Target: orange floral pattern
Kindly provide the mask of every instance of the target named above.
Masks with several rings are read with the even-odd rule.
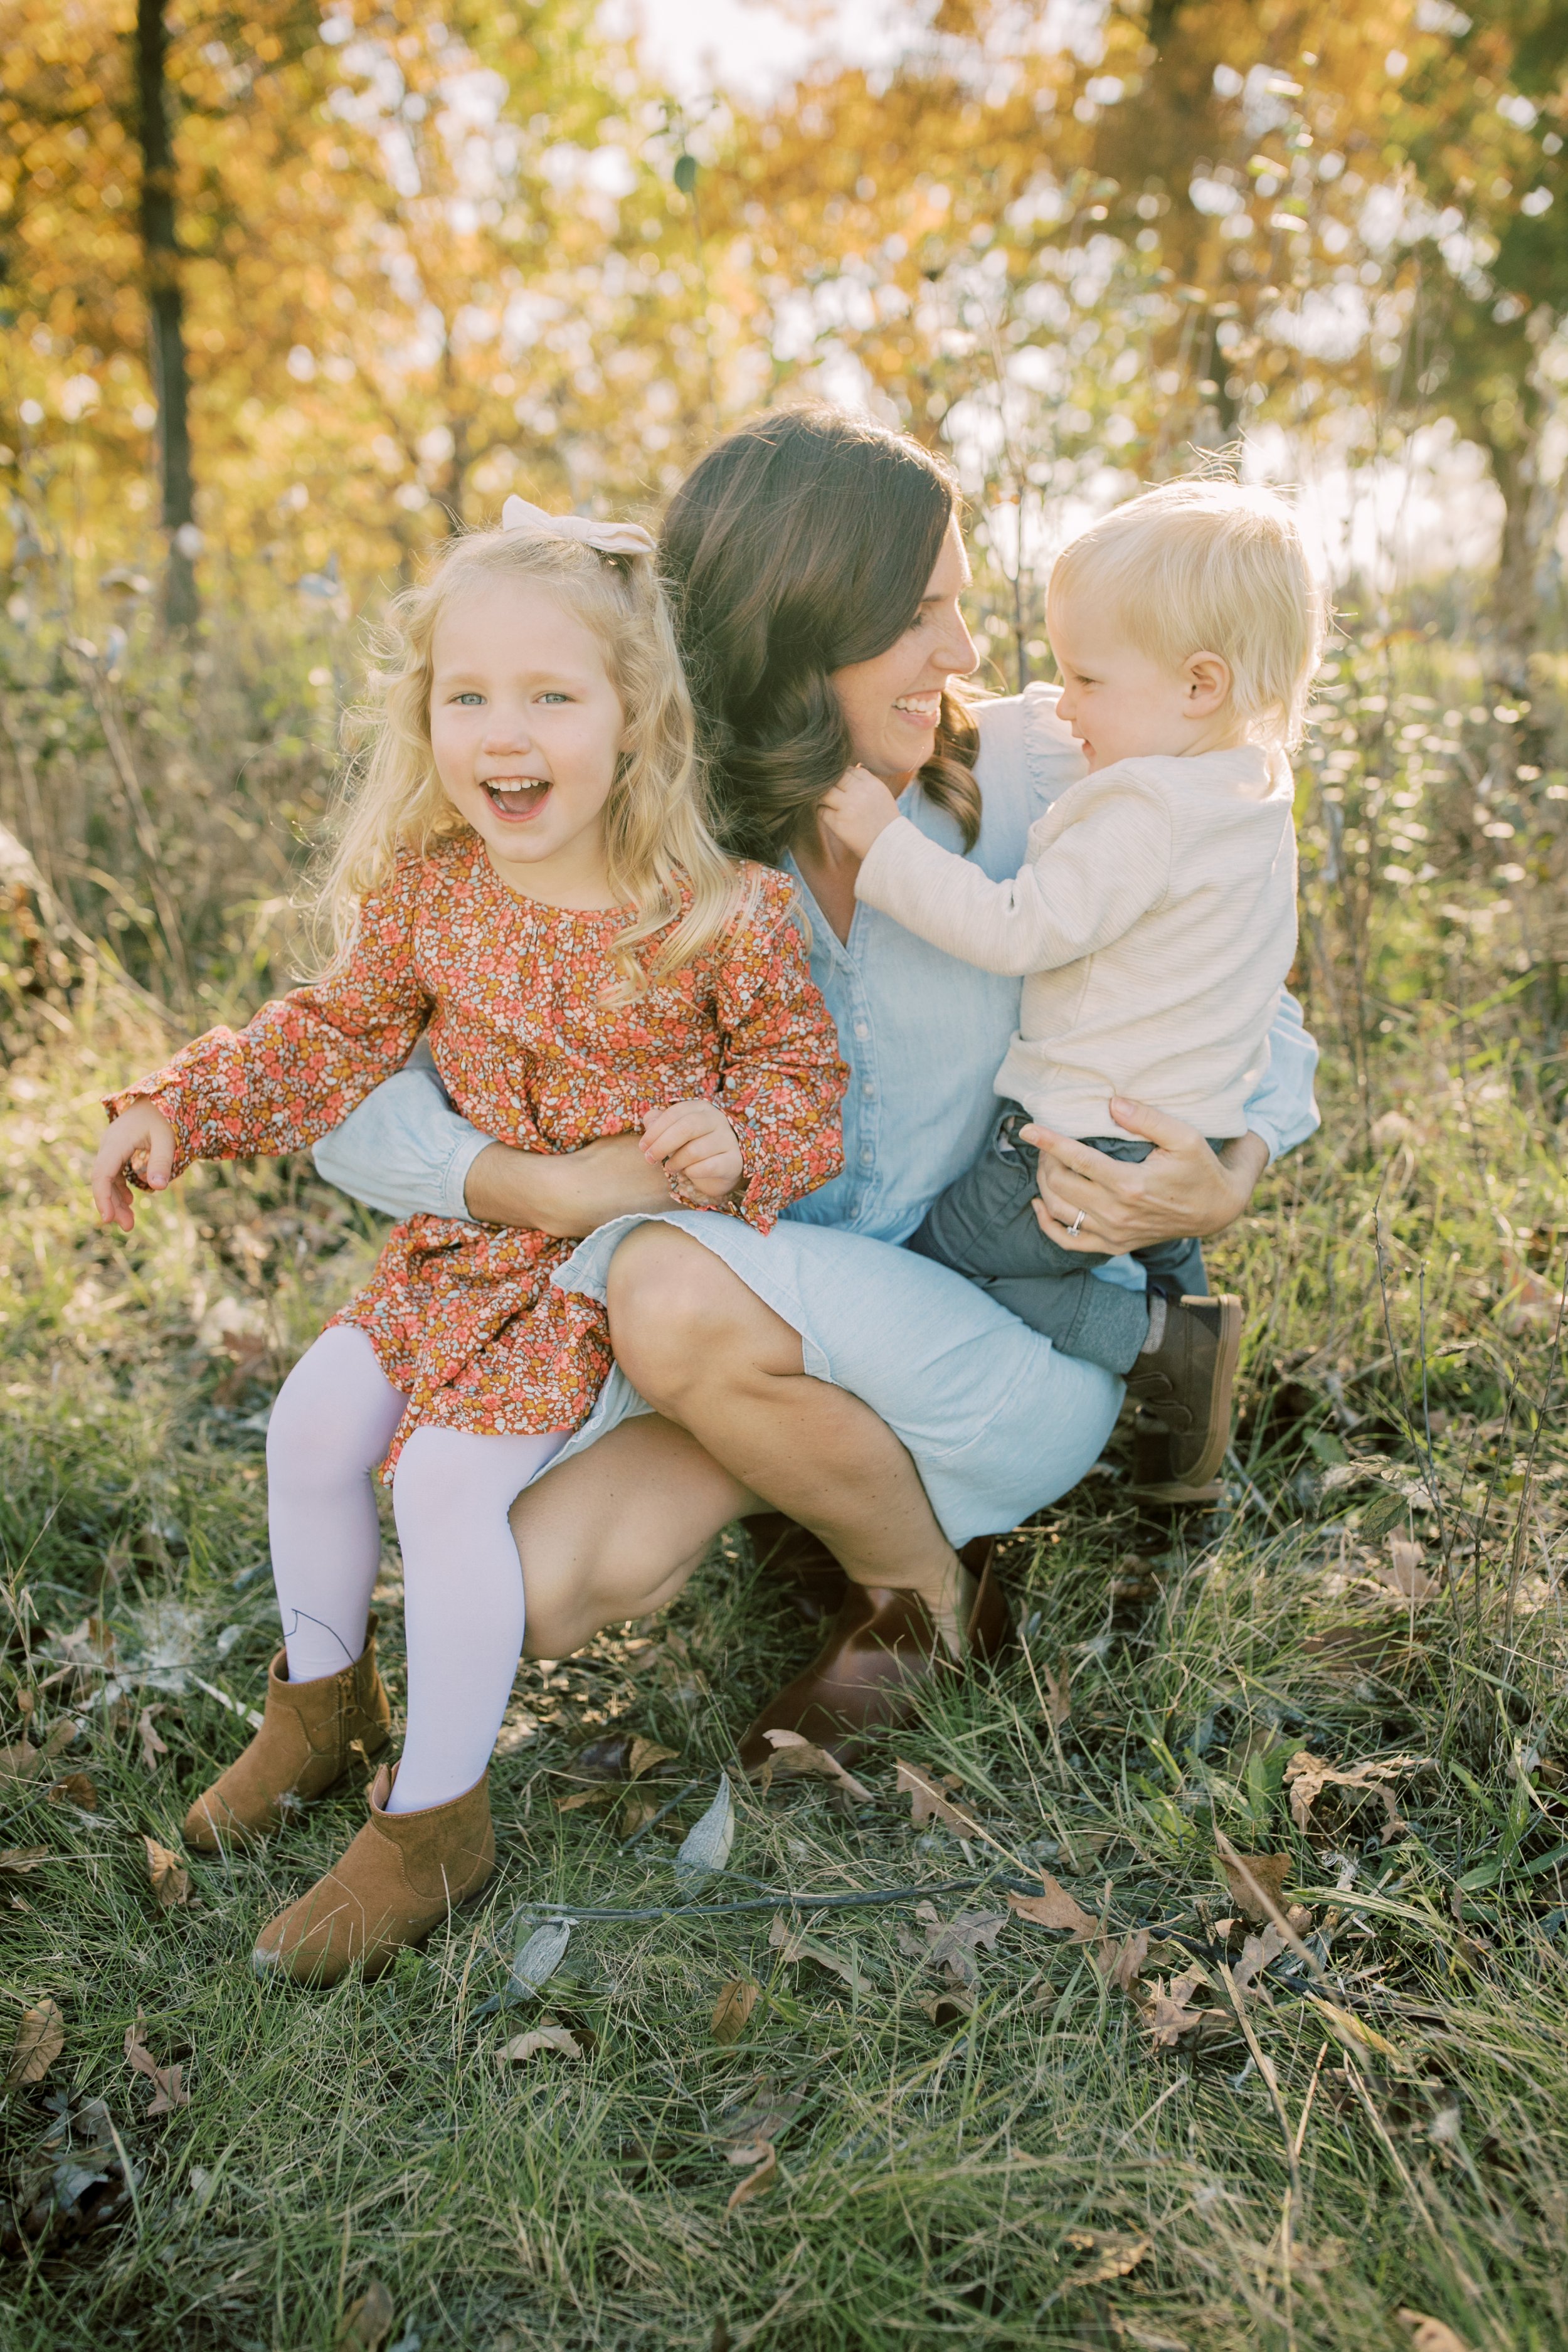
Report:
[[[847,1076],[832,1018],[813,984],[786,877],[749,867],[753,902],[715,950],[626,1004],[605,1009],[600,992],[618,978],[607,950],[626,919],[616,911],[573,912],[526,900],[505,889],[472,836],[404,863],[386,887],[366,896],[358,943],[340,971],[267,1004],[241,1032],[218,1027],[182,1050],[162,1070],[106,1100],[111,1117],[137,1099],[152,1099],[175,1129],[177,1174],[192,1160],[299,1150],[329,1131],[403,1062],[423,1030],[452,1101],[481,1131],[519,1149],[559,1153],[637,1128],[652,1109],[699,1097],[719,1103],[736,1132],[743,1157],[741,1185],[724,1208],[766,1232],[787,1202],[833,1179],[843,1165],[837,1113]],[[540,1433],[581,1426],[611,1368],[606,1320],[598,1302],[555,1287],[551,1277],[577,1244],[542,1234],[416,1214],[393,1229],[371,1281],[335,1318],[366,1330],[387,1377],[410,1398],[386,1469],[420,1421],[481,1433]]]

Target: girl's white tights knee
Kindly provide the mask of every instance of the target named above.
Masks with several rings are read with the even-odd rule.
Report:
[[[482,1436],[426,1425],[416,1430],[401,1453],[394,1484],[394,1509],[403,1557],[408,1677],[407,1734],[389,1810],[403,1813],[447,1802],[472,1786],[487,1767],[521,1654],[524,1622],[524,1584],[507,1516],[514,1497],[564,1443],[564,1432],[543,1436]],[[274,1405],[268,1434],[268,1500],[272,1557],[290,1679],[303,1682],[338,1672],[360,1655],[380,1557],[373,1478],[400,1421],[407,1399],[384,1377],[367,1336],[351,1326],[335,1326],[320,1338],[291,1371]]]

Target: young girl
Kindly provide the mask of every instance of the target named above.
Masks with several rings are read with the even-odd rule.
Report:
[[[106,1105],[111,1117],[91,1178],[100,1215],[132,1229],[131,1183],[161,1190],[194,1159],[295,1150],[328,1131],[405,1056],[423,1030],[452,1100],[490,1137],[527,1150],[561,1153],[637,1128],[679,1202],[741,1215],[765,1231],[787,1202],[838,1173],[844,1070],[780,874],[727,860],[707,830],[689,698],[646,531],[542,514],[510,499],[500,529],[458,541],[427,585],[398,598],[384,653],[379,725],[326,885],[338,953],[321,979],[265,1006],[243,1032],[216,1029]],[[508,1509],[588,1414],[611,1363],[603,1308],[551,1283],[574,1242],[419,1214],[391,1233],[371,1281],[300,1360],[278,1396],[268,1433],[269,1539],[286,1645],[270,1670],[264,1727],[188,1815],[185,1836],[202,1851],[256,1838],[386,1745],[390,1727],[368,1610],[380,1549],[371,1473],[384,1458],[404,1562],[408,1729],[399,1766],[376,1774],[366,1824],[333,1871],[261,1933],[255,1963],[308,1981],[333,1982],[356,1958],[374,1974],[487,1879],[494,1863],[486,1772],[522,1645],[525,1596]]]

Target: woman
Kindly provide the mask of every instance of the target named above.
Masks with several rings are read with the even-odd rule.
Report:
[[[635,1138],[610,1139],[553,1160],[491,1144],[447,1108],[432,1073],[412,1068],[385,1083],[316,1153],[322,1173],[370,1203],[589,1236],[557,1278],[606,1298],[617,1369],[588,1424],[515,1506],[533,1654],[566,1655],[605,1624],[647,1613],[672,1599],[725,1523],[769,1509],[809,1529],[847,1571],[847,1593],[817,1661],[752,1725],[742,1752],[760,1761],[773,1726],[826,1738],[907,1713],[922,1680],[964,1647],[985,1654],[1005,1623],[990,1584],[980,1594],[956,1548],[1023,1519],[1072,1486],[1099,1454],[1118,1414],[1121,1384],[1099,1368],[1063,1357],[975,1286],[901,1247],[936,1194],[975,1158],[994,1115],[993,1076],[1016,1022],[1017,983],[956,962],[854,899],[855,862],[817,823],[816,803],[853,761],[888,781],[914,823],[998,878],[1017,870],[1029,825],[1083,765],[1045,687],[968,713],[951,689],[976,660],[959,607],[969,579],[951,476],[919,445],[858,418],[798,410],[761,418],[718,444],[676,494],[661,541],[731,845],[794,874],[812,930],[812,966],[851,1066],[842,1177],[798,1202],[765,1240],[731,1220],[676,1211]],[[1219,1156],[1182,1123],[1121,1103],[1117,1120],[1159,1147],[1144,1163],[1121,1163],[1061,1140],[1040,1159],[1044,1228],[1067,1248],[1116,1253],[1230,1224],[1270,1158],[1312,1131],[1315,1047],[1285,998],[1247,1133]],[[1205,1287],[1197,1249],[1187,1289]],[[1101,1273],[1141,1281],[1129,1264]]]

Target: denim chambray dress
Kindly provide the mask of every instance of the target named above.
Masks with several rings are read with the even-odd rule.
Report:
[[[801,1336],[806,1371],[859,1395],[895,1432],[913,1456],[936,1516],[952,1543],[1011,1527],[1073,1486],[1097,1457],[1117,1417],[1122,1383],[1100,1368],[1064,1356],[957,1274],[900,1248],[937,1194],[978,1156],[996,1116],[994,1081],[1017,1022],[1019,981],[963,965],[861,903],[842,944],[801,886],[812,932],[811,971],[833,1015],[851,1076],[843,1108],[845,1172],[789,1208],[766,1237],[733,1219],[685,1211],[662,1216],[706,1245]],[[395,1213],[463,1214],[463,1181],[487,1139],[449,1108],[432,1069],[411,1067],[381,1086],[314,1153],[320,1172],[358,1198]],[[973,859],[994,880],[1019,870],[1029,827],[1058,793],[1085,772],[1068,730],[1055,718],[1055,688],[1038,687],[982,707],[978,777],[984,811]],[[1270,1063],[1247,1117],[1274,1155],[1295,1147],[1318,1125],[1311,1087],[1318,1052],[1288,995],[1272,1029]],[[615,1220],[584,1241],[554,1276],[560,1286],[601,1297],[614,1249],[641,1216]],[[555,1459],[581,1451],[625,1417],[648,1409],[617,1368],[588,1420]],[[900,802],[904,814],[944,846],[961,847],[957,824],[912,785]],[[1100,1278],[1142,1283],[1142,1270],[1127,1258],[1100,1268]]]

